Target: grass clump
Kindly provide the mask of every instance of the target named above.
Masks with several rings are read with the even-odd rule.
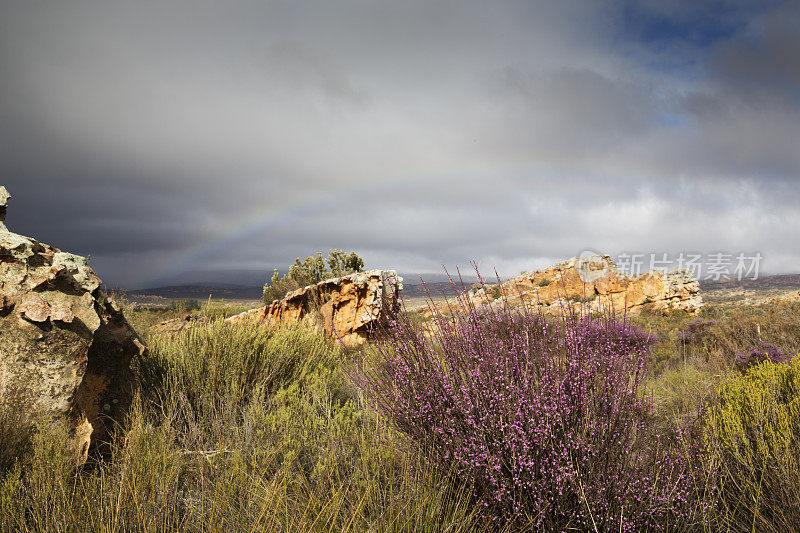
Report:
[[[704,437],[708,451],[708,465],[717,494],[716,517],[719,527],[727,530],[778,532],[800,530],[800,357],[788,364],[777,364],[767,361],[750,368],[746,374],[729,379],[720,386],[718,404],[709,409],[704,420]]]
[[[431,467],[416,447],[392,433],[366,405],[349,380],[349,355],[336,345],[311,332],[295,328],[271,329],[244,323],[229,325],[217,321],[188,331],[174,339],[153,337],[149,354],[135,362],[141,389],[128,417],[110,443],[109,455],[78,468],[64,427],[47,425],[40,428],[28,449],[0,479],[0,531],[427,531],[473,531],[476,526],[468,492]]]
[[[34,434],[34,426],[35,420],[31,414],[30,404],[32,400],[23,392],[15,388],[4,391],[4,393],[0,398],[0,476],[13,468],[17,460],[28,447]]]
[[[254,307],[249,303],[232,303],[228,302],[223,299],[218,300],[214,300],[208,299],[195,314],[200,318],[212,321],[221,319],[225,319],[244,312]]]

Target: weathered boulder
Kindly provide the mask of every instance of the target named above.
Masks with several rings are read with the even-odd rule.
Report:
[[[3,224],[8,195],[4,187],[0,188],[0,398],[13,393],[26,395],[33,406],[52,416],[68,416],[73,425],[81,456],[85,459],[90,445],[107,437],[113,426],[113,421],[122,419],[131,402],[133,381],[130,363],[133,356],[143,354],[145,348],[137,335],[127,322],[120,307],[100,290],[101,281],[89,267],[85,258],[64,252],[30,238],[9,232]]]
[[[208,318],[188,314],[179,317],[163,321],[150,327],[147,331],[152,334],[163,335],[170,337],[176,337],[188,330],[199,325],[208,323]]]
[[[402,289],[402,279],[392,270],[373,270],[322,281],[289,293],[282,299],[229,318],[230,323],[249,319],[261,323],[305,324],[348,345],[359,345],[367,340],[373,328],[377,326],[390,314],[399,310],[399,293]]]
[[[693,314],[699,313],[703,305],[699,284],[688,270],[682,269],[666,272],[657,270],[638,276],[629,276],[619,271],[611,258],[606,255],[598,255],[588,258],[574,258],[541,270],[526,272],[499,285],[501,297],[491,302],[494,306],[502,303],[519,304],[523,302],[539,306],[545,311],[561,312],[565,305],[573,304],[583,311],[592,312],[608,309],[636,314],[645,309],[656,312],[666,312],[670,310],[683,310]],[[477,303],[493,299],[484,290],[470,291],[469,296]]]

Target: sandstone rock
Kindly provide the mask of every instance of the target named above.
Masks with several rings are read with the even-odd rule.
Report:
[[[84,459],[90,445],[107,437],[115,420],[121,420],[131,403],[133,378],[130,368],[131,357],[143,354],[145,348],[126,320],[119,306],[99,290],[101,282],[82,257],[66,253],[30,238],[9,232],[1,222],[5,217],[6,189],[0,186],[0,398],[13,391],[30,395],[31,405],[52,416],[69,416]]]
[[[618,270],[612,259],[605,254],[589,258],[573,258],[543,270],[527,272],[502,283],[502,290],[507,296],[491,304],[498,305],[507,302],[513,305],[523,302],[539,306],[546,311],[561,312],[570,301],[582,311],[593,312],[609,309],[637,314],[644,309],[659,312],[666,312],[670,310],[683,310],[693,314],[699,313],[703,304],[699,284],[688,270],[677,270],[669,272],[654,271],[638,276],[628,276]],[[468,294],[475,303],[486,302],[484,297],[473,291]]]
[[[5,187],[0,185],[0,231],[7,231],[4,223],[6,215],[7,206],[7,202],[10,196]]]
[[[149,328],[149,332],[161,335],[166,335],[171,337],[175,337],[187,330],[197,325],[205,323],[209,320],[201,317],[186,314],[185,316],[167,320],[152,326]]]
[[[227,319],[231,322],[250,320],[261,323],[305,324],[349,345],[362,344],[369,336],[372,329],[380,324],[388,314],[396,312],[399,308],[399,293],[402,289],[402,279],[393,270],[372,270],[320,282],[289,293],[282,299]]]

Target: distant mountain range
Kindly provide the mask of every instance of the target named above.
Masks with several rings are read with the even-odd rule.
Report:
[[[223,284],[185,284],[124,291],[129,298],[136,299],[141,299],[145,297],[155,297],[169,300],[186,299],[194,299],[203,300],[208,299],[210,294],[212,299],[240,300],[258,300],[262,298],[263,286],[247,286]],[[425,286],[433,297],[440,297],[443,292],[449,296],[455,293],[450,282],[426,282]],[[417,284],[410,284],[405,280],[403,294],[410,297],[426,297],[425,289],[417,277]],[[465,280],[465,285],[468,290],[473,282]]]
[[[140,296],[155,296],[172,300],[175,299],[197,299],[201,300],[208,299],[210,295],[212,299],[241,300],[256,300],[261,299],[263,288],[256,286],[214,285],[174,285],[169,286],[126,291],[127,295],[135,297]]]
[[[158,297],[170,300],[177,299],[206,299],[210,296],[214,299],[239,300],[257,300],[261,299],[263,288],[259,286],[248,286],[222,283],[218,284],[174,285],[126,291],[130,297]],[[784,274],[780,275],[762,276],[755,280],[747,279],[739,281],[735,280],[722,280],[718,281],[700,280],[701,290],[706,291],[738,288],[756,290],[787,289],[800,289],[800,274]],[[455,291],[449,281],[426,281],[424,287],[419,281],[419,277],[409,276],[405,276],[403,295],[410,297],[426,297],[426,289],[434,298],[442,296],[443,291],[447,296],[453,295]],[[465,278],[464,285],[468,290],[475,280]],[[455,283],[460,289],[460,282]]]
[[[176,299],[207,299],[210,295],[213,299],[240,300],[259,300],[262,296],[263,287],[239,287],[208,285],[175,285],[170,286],[124,291],[128,297],[158,297],[171,300]],[[448,295],[454,294],[453,288],[449,282],[434,282],[425,284],[432,296],[441,296],[443,291]],[[405,284],[403,294],[409,296],[426,296],[425,290],[422,285],[409,285]]]

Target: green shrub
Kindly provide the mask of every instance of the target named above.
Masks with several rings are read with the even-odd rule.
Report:
[[[270,282],[264,286],[263,295],[263,301],[268,304],[275,300],[281,299],[288,293],[303,287],[307,284],[294,279],[288,275],[281,277],[280,276],[276,268]]]
[[[77,457],[77,450],[71,443],[66,423],[63,419],[54,421],[39,417],[35,422],[36,431],[32,432],[27,448],[22,450],[13,469],[7,473],[0,486],[0,530],[18,530],[61,531],[68,530],[66,523],[68,518],[56,512],[43,502],[65,501],[69,496],[69,480],[76,471]]]
[[[703,405],[708,403],[709,399],[713,396],[715,388],[723,378],[719,372],[699,364],[688,364],[666,369],[655,376],[650,375],[646,385],[647,390],[652,394],[657,416],[661,424],[666,426],[680,420],[696,419],[700,412]]]
[[[190,313],[197,310],[201,309],[201,303],[196,299],[181,299],[177,300],[172,300],[166,310],[170,312],[186,313]]]
[[[537,286],[541,287],[545,287],[549,285],[551,282],[551,280],[546,278],[542,278],[537,284]]]
[[[704,419],[704,437],[714,487],[718,494],[717,521],[725,530],[772,531],[795,531],[800,529],[800,357],[789,364],[776,364],[765,362],[751,368],[747,374],[726,380],[719,388],[719,404],[709,409]]]
[[[289,292],[308,285],[315,284],[323,280],[363,271],[364,265],[363,259],[354,252],[347,254],[340,250],[331,249],[328,258],[323,258],[322,253],[318,252],[315,256],[308,256],[302,261],[298,258],[290,268],[288,273],[281,278],[276,268],[270,282],[264,286],[263,298],[265,303],[270,303],[275,300],[283,297]]]

